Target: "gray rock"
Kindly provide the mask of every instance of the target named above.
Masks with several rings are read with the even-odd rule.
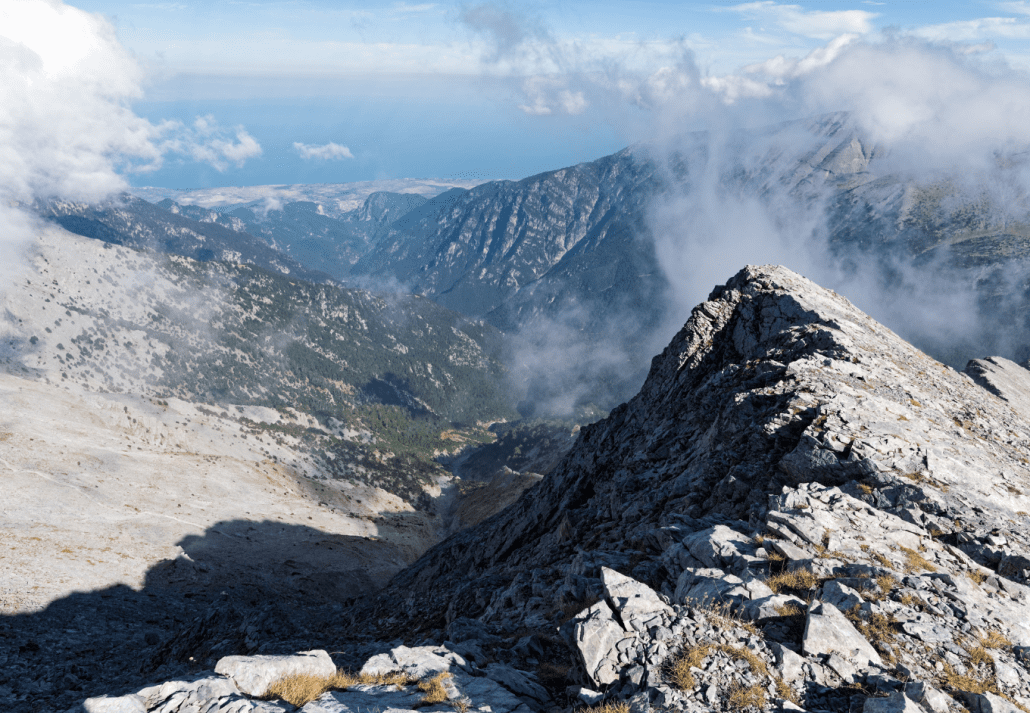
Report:
[[[538,682],[533,674],[513,668],[504,664],[493,663],[484,668],[485,676],[500,684],[515,694],[532,698],[542,703],[548,701],[550,697],[545,688]]]
[[[866,699],[863,709],[863,713],[924,713],[921,707],[914,701],[909,698],[902,692],[892,692],[886,697],[874,697]]]
[[[768,618],[782,616],[782,612],[792,607],[803,613],[807,610],[807,603],[795,596],[784,594],[775,594],[763,598],[745,602],[741,605],[740,613],[743,618],[755,621]]]
[[[750,594],[744,586],[743,580],[735,575],[727,573],[720,569],[710,568],[687,568],[679,576],[673,598],[676,603],[685,604],[711,604],[735,600],[750,599]]]
[[[865,601],[859,592],[835,580],[829,580],[823,586],[820,599],[831,604],[841,611],[847,611],[856,606],[861,606]]]
[[[656,592],[646,585],[607,567],[601,567],[601,574],[602,581],[607,599],[625,620],[629,618],[639,618],[652,613],[672,615],[672,609],[664,603]]]
[[[360,670],[361,674],[376,675],[402,671],[415,678],[419,679],[441,672],[452,672],[456,669],[467,669],[468,665],[464,658],[444,647],[415,647],[399,646],[386,653],[377,655],[369,659]]]
[[[882,659],[872,646],[840,611],[830,603],[822,602],[809,609],[803,639],[803,649],[806,654],[813,655],[837,653],[856,666],[863,668],[871,664],[882,667]]]
[[[85,713],[147,713],[147,708],[142,697],[138,695],[132,694],[127,696],[113,697],[103,696],[86,699],[81,705],[81,710]]]
[[[901,628],[908,634],[927,643],[938,644],[953,641],[953,631],[930,615],[917,615],[916,618],[901,623]]]
[[[757,546],[751,538],[723,525],[717,525],[684,538],[683,543],[690,553],[707,567],[712,568],[722,568],[731,566],[738,560],[742,560],[745,555],[753,557]]]
[[[977,694],[965,693],[963,697],[971,713],[1021,713],[1018,707],[997,695],[990,693]]]
[[[616,646],[629,636],[615,619],[607,603],[602,601],[590,607],[573,620],[571,630],[567,625],[563,630],[571,633],[567,635],[572,645],[576,650],[589,677],[597,686],[606,686],[618,680],[619,676],[616,663]]]
[[[567,694],[574,698],[576,698],[588,705],[594,705],[600,703],[604,697],[603,693],[588,688],[576,686],[572,686],[567,690]]]
[[[931,713],[948,713],[951,709],[954,702],[951,698],[941,691],[929,684],[921,681],[916,681],[905,684],[905,692],[906,696],[920,704]]]
[[[328,677],[336,674],[336,667],[329,655],[323,650],[313,650],[290,656],[230,656],[219,659],[214,671],[230,678],[243,693],[253,696],[264,696],[272,682],[289,675],[303,674]]]

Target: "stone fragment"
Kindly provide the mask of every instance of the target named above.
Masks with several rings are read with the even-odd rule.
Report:
[[[822,589],[821,600],[830,603],[841,611],[848,611],[856,606],[861,606],[864,602],[862,596],[855,590],[835,580],[830,580],[825,583]]]
[[[901,623],[901,627],[904,632],[927,643],[939,644],[952,641],[952,634],[950,629],[930,615],[919,614],[909,620]]]
[[[751,601],[744,602],[741,606],[740,613],[743,618],[754,621],[774,617],[785,616],[784,612],[795,609],[799,612],[804,612],[807,608],[807,604],[801,599],[793,595],[781,594],[774,595]]]
[[[576,698],[588,705],[594,705],[601,702],[604,696],[603,693],[584,687],[572,686],[567,689],[566,693],[571,697]]]
[[[288,675],[303,674],[322,676],[333,676],[336,672],[336,667],[329,655],[323,650],[313,650],[290,656],[230,656],[221,658],[216,665],[215,672],[230,678],[243,693],[253,696],[263,696],[273,682]]]
[[[786,682],[791,683],[804,679],[805,674],[804,669],[805,659],[793,651],[780,644],[773,644],[772,648],[776,658],[776,665],[780,675]]]
[[[722,568],[732,566],[737,560],[747,556],[753,556],[757,547],[752,539],[724,525],[718,525],[695,533],[683,539],[683,544],[691,554],[709,568]]]
[[[872,646],[836,607],[826,602],[821,602],[809,610],[803,637],[803,649],[806,654],[813,655],[837,653],[857,666],[863,668],[871,664],[882,667],[882,659]]]

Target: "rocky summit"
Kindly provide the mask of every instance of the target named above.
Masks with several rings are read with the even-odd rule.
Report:
[[[276,641],[252,641],[265,654],[197,660],[174,680],[83,702],[85,711],[290,711],[333,713],[383,710],[553,712],[589,705],[611,712],[784,710],[946,713],[1030,711],[1030,371],[999,358],[975,362],[964,375],[927,357],[839,296],[782,267],[747,267],[711,294],[653,364],[641,392],[602,421],[583,429],[577,443],[555,469],[511,506],[434,547],[379,592],[310,634],[309,652],[275,651]],[[323,682],[300,696],[282,682]]]

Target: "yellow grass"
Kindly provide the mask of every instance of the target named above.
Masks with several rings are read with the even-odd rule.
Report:
[[[296,674],[283,677],[272,684],[266,692],[264,699],[280,699],[299,707],[318,698],[328,690],[344,690],[357,685],[388,685],[405,686],[415,682],[412,678],[402,672],[393,672],[375,675],[361,674],[356,675],[340,670],[332,676],[319,676],[307,674]]]
[[[447,672],[441,672],[431,678],[422,679],[418,684],[418,688],[425,694],[420,702],[424,705],[432,705],[444,702],[448,700],[448,695],[443,682],[452,676]]]

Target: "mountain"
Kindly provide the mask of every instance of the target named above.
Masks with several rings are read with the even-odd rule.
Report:
[[[330,215],[321,203],[306,201],[289,202],[276,209],[257,210],[250,207],[238,207],[224,213],[193,205],[180,205],[166,198],[155,205],[173,213],[199,222],[216,224],[235,231],[259,237],[269,245],[300,263],[329,274],[339,280],[345,280],[353,264],[367,251],[369,242],[375,233],[399,217],[426,203],[427,199],[420,195],[384,192],[373,192],[355,209]]]
[[[927,330],[909,329],[909,337],[958,367],[985,346],[1019,359],[1030,356],[1030,325],[1026,320],[1027,259],[1030,255],[1030,205],[1018,197],[1008,199],[989,186],[1007,183],[1004,171],[1018,170],[1019,156],[999,174],[944,176],[904,163],[865,137],[851,114],[839,113],[754,129],[686,134],[659,145],[640,144],[608,157],[524,179],[486,183],[459,195],[442,195],[377,234],[368,251],[353,267],[352,276],[401,285],[462,313],[483,318],[506,333],[520,335],[518,353],[530,363],[524,370],[525,390],[541,403],[573,385],[608,408],[632,395],[642,381],[651,352],[661,347],[665,326],[683,321],[673,295],[698,289],[689,280],[708,279],[704,266],[726,251],[764,252],[762,241],[784,241],[792,256],[819,263],[826,275],[858,276],[901,303],[933,278],[964,294],[962,309],[971,314],[969,333],[942,340]],[[726,234],[740,223],[742,232],[759,232],[762,239]],[[528,355],[556,351],[543,365]],[[570,368],[561,367],[561,352],[574,353]],[[600,365],[587,362],[603,354]],[[902,317],[891,315],[902,330]]]
[[[124,194],[104,204],[94,205],[57,200],[38,201],[34,208],[37,213],[73,233],[112,244],[178,255],[201,261],[218,261],[256,265],[270,271],[316,282],[324,282],[329,279],[325,272],[309,269],[252,235],[211,222],[201,222],[164,210],[138,198]]]
[[[304,632],[277,630],[268,619],[247,619],[223,602],[157,648],[168,673],[160,685],[107,689],[119,698],[89,701],[87,705],[220,709],[287,710],[284,696],[308,713],[382,708],[525,713],[603,704],[607,710],[759,711],[1014,711],[1030,706],[1030,676],[1024,652],[1030,644],[1030,515],[1030,371],[1002,358],[980,360],[965,375],[931,359],[854,307],[847,299],[781,267],[746,267],[704,301],[653,364],[641,391],[606,419],[582,429],[575,445],[557,467],[508,508],[435,546],[378,592]],[[328,679],[309,696],[266,692],[272,680],[289,672],[332,673],[338,665],[362,674]],[[258,651],[283,657],[225,656]]]

